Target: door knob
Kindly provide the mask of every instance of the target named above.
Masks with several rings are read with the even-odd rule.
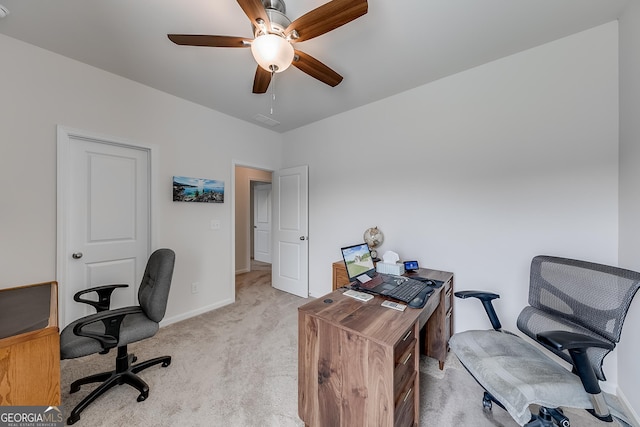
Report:
[[[300,236],[299,240],[300,239],[302,241],[306,240],[305,239],[305,236]]]
[[[77,253],[73,253],[72,256],[73,259],[78,259],[82,258],[83,254],[82,252],[75,252]]]

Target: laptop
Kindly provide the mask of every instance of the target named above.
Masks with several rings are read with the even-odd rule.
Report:
[[[421,290],[428,286],[427,284],[408,277],[377,273],[373,261],[368,245],[364,243],[353,245],[341,248],[343,258],[349,280],[354,288],[362,291],[394,298],[402,301],[407,302],[414,298]],[[406,290],[406,292],[401,292],[401,289]]]

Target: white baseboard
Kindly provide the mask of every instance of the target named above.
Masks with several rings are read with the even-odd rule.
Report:
[[[600,386],[602,391],[613,395],[618,395],[619,391],[618,384],[610,381],[600,381],[599,384]]]
[[[622,404],[626,413],[632,419],[628,420],[635,426],[640,426],[640,418],[635,410],[631,407],[630,403],[624,394],[621,389],[618,388],[616,394],[619,400]]]
[[[247,273],[251,271],[249,268],[243,268],[245,269],[236,270],[235,274],[237,275],[240,274]]]
[[[177,322],[188,319],[222,307],[230,304],[234,302],[232,299],[226,299],[217,303],[196,309],[180,315],[167,318],[163,319],[160,323],[160,327],[164,327]]]

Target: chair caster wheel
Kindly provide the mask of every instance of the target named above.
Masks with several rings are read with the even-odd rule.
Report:
[[[148,393],[143,393],[139,395],[137,399],[138,402],[141,402],[146,400],[148,396]]]
[[[69,417],[68,416],[67,423],[68,425],[72,425],[77,422],[80,418],[80,416],[76,414],[77,415],[73,415]]]
[[[482,403],[483,405],[483,409],[489,411],[493,410],[492,409],[492,403],[491,399],[486,396],[485,396]]]
[[[168,362],[163,362],[161,366],[164,367],[168,367],[171,363],[171,361],[166,361]]]
[[[70,390],[70,394],[72,394],[77,392],[82,388],[78,385],[74,386],[71,386]]]
[[[557,425],[560,427],[570,427],[570,421],[564,414],[561,408],[556,408],[552,409],[549,409],[549,412],[552,417]]]

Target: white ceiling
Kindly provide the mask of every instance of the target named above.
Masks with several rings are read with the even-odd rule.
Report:
[[[167,33],[228,35],[252,38],[251,24],[235,0],[0,0],[11,13],[0,21],[0,33],[80,61],[249,122],[280,132],[284,132],[430,82],[443,77],[616,19],[630,0],[370,0],[367,14],[341,27],[314,39],[296,44],[296,48],[310,54],[342,75],[345,79],[333,89],[293,67],[276,76],[267,94],[251,94],[256,66],[249,49],[238,49],[178,46],[168,40]],[[323,4],[327,0],[285,0],[288,17],[292,20]],[[277,120],[280,124],[271,128],[255,120],[258,114]],[[272,103],[271,91],[274,85],[276,98]]]

